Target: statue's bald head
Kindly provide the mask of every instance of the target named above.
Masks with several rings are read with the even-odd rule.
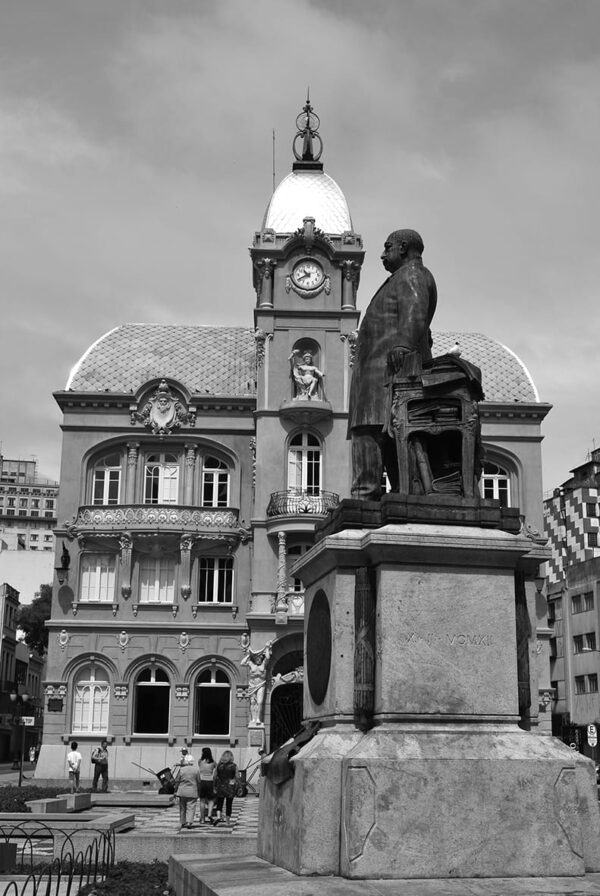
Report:
[[[421,254],[424,250],[424,244],[422,238],[419,233],[411,229],[402,229],[392,232],[388,238],[389,241],[397,244],[403,242],[408,250],[415,254]]]
[[[424,248],[423,241],[421,237],[416,231],[408,229],[393,231],[385,241],[383,253],[381,257],[384,267],[389,273],[393,273],[408,261],[413,258],[420,258]]]

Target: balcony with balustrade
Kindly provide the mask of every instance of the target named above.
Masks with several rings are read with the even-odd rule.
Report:
[[[77,513],[67,528],[67,532],[74,537],[89,534],[117,534],[123,531],[133,533],[155,532],[176,533],[239,535],[239,521],[239,512],[238,508],[224,507],[217,508],[166,504],[133,504],[131,505],[84,505],[79,507]]]
[[[314,493],[296,488],[289,489],[272,493],[267,508],[267,531],[270,535],[280,531],[300,531],[313,532],[318,521],[324,519],[330,510],[334,509],[339,503],[340,499],[338,494],[322,490]]]

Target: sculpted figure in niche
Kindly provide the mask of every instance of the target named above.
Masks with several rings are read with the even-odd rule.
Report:
[[[381,258],[384,268],[391,274],[375,294],[362,319],[357,338],[350,395],[348,436],[352,441],[352,464],[353,472],[352,497],[368,500],[380,499],[383,471],[387,472],[393,492],[398,490],[398,467],[394,440],[388,433],[392,398],[391,375],[399,372],[407,378],[420,373],[423,361],[431,360],[431,339],[430,324],[437,305],[437,292],[434,278],[422,262],[423,240],[414,230],[398,230],[388,235]]]
[[[296,390],[295,399],[299,399],[310,400],[318,396],[318,389],[323,377],[323,373],[313,364],[313,353],[306,349],[301,355],[300,350],[294,349],[288,360],[290,361],[292,374]]]
[[[261,720],[266,685],[267,667],[272,651],[273,638],[260,652],[253,652],[248,645],[244,656],[241,661],[241,665],[247,665],[249,669],[249,683],[248,692],[250,703],[250,724],[263,726],[262,718]]]

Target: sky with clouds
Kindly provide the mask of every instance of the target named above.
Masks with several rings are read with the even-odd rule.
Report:
[[[294,123],[308,90],[321,122],[325,169],[342,187],[367,251],[358,300],[363,309],[385,275],[378,260],[385,235],[398,227],[418,228],[426,241],[425,260],[438,282],[439,302],[433,329],[482,332],[508,345],[528,366],[542,400],[554,405],[543,426],[544,489],[557,486],[600,440],[598,407],[600,308],[597,279],[600,154],[600,3],[595,0],[165,0],[0,0],[0,233],[2,452],[6,457],[37,457],[41,475],[59,476],[60,416],[51,391],[63,389],[71,367],[94,340],[119,323],[142,322],[251,325],[254,296],[248,249],[272,190],[272,130],[276,131],[276,180],[290,172]]]

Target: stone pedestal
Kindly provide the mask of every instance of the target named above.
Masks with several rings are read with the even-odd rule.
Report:
[[[600,870],[600,827],[593,764],[554,739],[542,738],[519,729],[516,656],[515,571],[539,562],[539,556],[528,559],[533,545],[526,537],[476,527],[417,524],[389,525],[373,530],[346,530],[325,537],[295,565],[305,584],[305,718],[322,722],[321,732],[292,759],[296,774],[281,786],[265,781],[259,830],[259,856],[298,874],[326,874],[358,879],[580,875],[586,870]],[[369,653],[369,643],[355,626],[355,581],[357,569],[367,570],[374,589],[375,612],[372,651],[374,673],[371,730],[359,731],[354,724],[355,663]]]

